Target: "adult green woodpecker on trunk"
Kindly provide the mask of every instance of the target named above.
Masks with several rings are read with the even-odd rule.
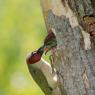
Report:
[[[41,58],[44,51],[44,47],[41,47],[41,48],[36,51],[35,51],[30,54],[29,55],[26,60],[28,67],[29,71],[31,75],[35,81],[37,83],[44,93],[49,93],[46,95],[61,95],[59,94],[60,92],[58,86],[57,77],[56,70],[53,74],[52,71],[52,69],[49,63],[47,62],[42,58]]]

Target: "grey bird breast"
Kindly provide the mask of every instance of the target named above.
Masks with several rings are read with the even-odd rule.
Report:
[[[46,95],[47,92],[47,95],[51,95],[52,90],[53,90],[49,85],[43,73],[40,69],[35,67],[30,64],[28,64],[28,68],[30,73],[34,80],[45,94]]]

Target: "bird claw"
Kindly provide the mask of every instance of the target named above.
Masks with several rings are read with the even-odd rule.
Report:
[[[44,50],[46,56],[47,52],[48,54],[49,48],[44,46]]]
[[[47,54],[49,50],[46,50],[45,55]]]

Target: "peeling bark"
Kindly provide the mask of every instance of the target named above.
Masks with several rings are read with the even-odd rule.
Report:
[[[90,50],[85,50],[85,45],[89,46],[90,36],[86,31],[83,25],[83,17],[87,15],[88,16],[92,15],[94,18],[95,10],[95,5],[94,0],[65,0],[63,3],[62,0],[41,0],[41,4],[45,20],[47,28],[47,31],[49,28],[53,28],[55,30],[54,34],[55,33],[57,40],[57,48],[56,52],[53,53],[54,61],[54,67],[56,68],[59,80],[59,86],[61,93],[61,95],[95,95],[95,47],[93,48],[88,48],[88,47],[86,48]],[[85,35],[88,34],[89,36]],[[92,38],[95,39],[95,37]],[[85,41],[86,39],[86,43]]]

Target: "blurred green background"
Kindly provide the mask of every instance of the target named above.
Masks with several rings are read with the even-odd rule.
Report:
[[[0,0],[0,95],[44,95],[43,93],[33,80],[30,75],[28,71],[27,64],[26,66],[25,60],[28,53],[35,50],[41,46],[46,35],[47,34],[46,31],[43,17],[40,4],[40,0]],[[47,60],[48,60],[48,56],[44,58]]]

